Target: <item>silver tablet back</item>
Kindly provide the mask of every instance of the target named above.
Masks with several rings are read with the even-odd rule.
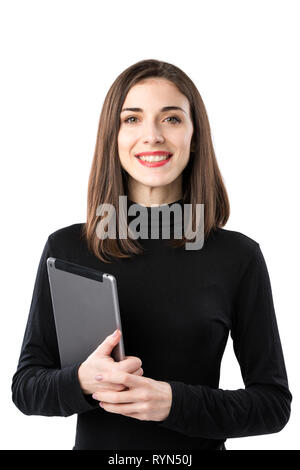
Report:
[[[54,316],[61,363],[61,367],[67,367],[83,361],[102,343],[104,339],[118,328],[122,331],[116,280],[113,275],[89,268],[56,258],[49,257],[47,261],[47,266]],[[122,335],[119,342],[112,352],[112,357],[117,361],[124,360],[125,354]]]

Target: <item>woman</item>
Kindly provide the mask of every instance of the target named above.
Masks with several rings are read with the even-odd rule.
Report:
[[[23,413],[50,416],[67,416],[78,413],[75,449],[225,449],[225,439],[279,432],[289,420],[292,397],[290,393],[274,309],[268,272],[259,244],[244,234],[223,229],[229,216],[229,202],[214,153],[206,110],[197,88],[185,73],[173,65],[155,60],[145,60],[132,65],[115,80],[106,97],[100,118],[96,146],[88,186],[87,221],[59,229],[48,237],[39,266],[18,367],[12,382],[13,401]],[[119,363],[112,359],[111,352],[120,339],[121,331],[109,336],[81,365],[60,369],[60,365],[46,265],[49,255],[113,274],[117,280],[124,344],[127,357]],[[131,210],[134,206],[147,213],[139,228],[150,231],[153,214],[163,208],[169,210],[174,206],[204,204],[204,243],[200,249],[186,249],[187,240],[194,240],[184,233],[181,238],[175,237],[175,217],[159,219],[159,238],[106,237],[99,227],[99,204],[108,203],[116,208],[116,220],[120,221],[124,214],[119,208],[119,196],[127,196],[128,224],[134,220]],[[246,389],[226,390],[218,389],[221,360],[230,333]],[[166,227],[170,229],[170,241],[162,233]],[[195,210],[193,210],[193,228],[195,228]],[[183,218],[178,222],[183,228]]]

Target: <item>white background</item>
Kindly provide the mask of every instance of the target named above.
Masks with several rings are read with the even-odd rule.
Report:
[[[34,0],[20,1],[1,1],[0,16],[1,72],[1,260],[1,431],[1,449],[71,449],[74,443],[76,418],[24,416],[11,401],[11,378],[16,369],[33,290],[38,263],[48,235],[59,228],[85,220],[87,183],[93,155],[99,116],[104,98],[112,82],[126,68],[139,60],[153,58],[175,64],[188,74],[197,86],[207,108],[217,159],[230,197],[231,215],[225,228],[241,232],[259,242],[269,270],[278,325],[293,399],[291,419],[280,433],[261,436],[231,439],[226,442],[227,449],[299,449],[299,233],[299,82],[299,2],[288,0],[164,1],[98,1]],[[229,338],[222,365],[220,388],[231,389],[243,387],[240,370]]]

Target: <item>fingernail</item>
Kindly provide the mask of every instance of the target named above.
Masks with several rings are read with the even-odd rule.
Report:
[[[115,331],[113,334],[114,337],[116,337],[118,333],[118,329],[116,330]]]
[[[96,394],[92,394],[92,398],[95,399],[96,399]]]
[[[98,381],[101,381],[103,378],[103,376],[99,375],[94,378]]]

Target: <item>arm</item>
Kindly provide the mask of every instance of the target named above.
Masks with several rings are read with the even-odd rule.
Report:
[[[168,381],[172,388],[173,399],[169,416],[163,421],[159,425],[192,437],[220,439],[258,435],[278,432],[285,426],[289,419],[292,396],[289,390],[283,354],[274,309],[270,281],[265,260],[258,244],[241,279],[235,300],[231,334],[235,354],[239,363],[244,383],[246,389],[231,390],[214,389],[204,385],[190,385],[175,381]]]
[[[12,380],[12,399],[16,406],[26,415],[66,416],[91,410],[98,407],[98,403],[89,396],[85,396],[81,389],[78,377],[79,364],[66,368],[60,369],[60,363],[50,290],[46,262],[47,258],[53,256],[49,237],[45,245],[38,267],[28,319],[17,369]]]

